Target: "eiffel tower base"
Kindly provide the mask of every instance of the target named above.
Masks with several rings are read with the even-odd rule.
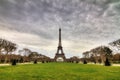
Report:
[[[56,63],[57,62],[65,62],[66,60],[65,55],[63,54],[56,54],[54,59]]]

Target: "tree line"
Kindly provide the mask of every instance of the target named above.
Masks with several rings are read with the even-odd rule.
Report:
[[[16,54],[16,51],[18,47],[18,45],[14,43],[4,39],[0,39],[0,63],[9,63],[15,60],[18,62],[22,63],[24,62],[39,61],[44,63],[45,62],[52,62],[55,60],[50,58],[37,52],[34,52],[27,48],[23,48],[23,49],[18,51],[19,54]],[[113,52],[109,47],[105,46],[101,46],[97,47],[88,51],[81,53],[83,54],[83,58],[78,59],[80,58],[74,56],[69,59],[67,59],[67,62],[72,62],[76,61],[78,63],[80,61],[82,61],[86,63],[89,62],[94,62],[95,64],[98,63],[105,63],[106,61],[116,63],[120,63],[120,53],[113,54]],[[116,40],[118,41],[115,41],[111,43],[108,43],[114,47],[118,47],[116,48],[120,49],[120,40]]]
[[[27,48],[23,48],[23,49],[18,51],[19,54],[16,54],[15,52],[17,49],[18,45],[14,43],[4,39],[0,39],[0,63],[9,63],[15,60],[17,62],[23,63],[23,62],[38,61],[42,61],[40,62],[45,61],[50,61],[50,58],[44,55],[37,53],[39,52],[34,52]]]
[[[109,47],[105,46],[100,46],[98,47],[97,47],[93,49],[92,49],[89,51],[83,52],[83,58],[82,59],[84,63],[84,61],[87,62],[92,62],[96,64],[97,63],[101,63],[99,64],[104,63],[105,65],[106,60],[110,65],[111,61],[113,63],[117,63],[115,62],[120,63],[120,53],[114,54],[113,53],[113,52]]]

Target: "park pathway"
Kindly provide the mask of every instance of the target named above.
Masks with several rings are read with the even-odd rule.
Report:
[[[0,64],[0,66],[10,66],[12,64],[7,64],[3,63],[5,64]],[[32,63],[18,63],[18,65],[30,64],[34,64]],[[112,64],[112,66],[120,66],[120,64]],[[94,64],[95,65],[105,65],[103,64]],[[93,64],[93,63],[87,63],[89,64]]]

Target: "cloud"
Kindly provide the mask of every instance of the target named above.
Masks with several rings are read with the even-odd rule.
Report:
[[[0,33],[1,33],[0,37],[4,37],[6,39],[15,41],[17,43],[22,46],[33,48],[41,49],[41,52],[45,53],[49,55],[55,53],[58,42],[58,30],[60,26],[62,29],[62,33],[63,47],[65,47],[66,54],[68,53],[67,52],[72,55],[78,55],[83,52],[99,45],[103,45],[108,43],[119,38],[120,31],[119,33],[120,27],[119,28],[120,22],[120,18],[119,5],[120,1],[118,0],[61,0],[32,0],[1,0],[0,3]]]

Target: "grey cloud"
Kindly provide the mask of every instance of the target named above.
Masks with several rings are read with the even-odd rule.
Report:
[[[105,42],[107,42],[108,38],[111,41],[115,39],[119,38],[120,31],[119,33],[120,28],[118,27],[120,24],[120,18],[119,5],[120,1],[118,0],[33,0],[1,0],[0,3],[0,22],[2,23],[0,27],[2,28],[3,27],[10,29],[14,30],[12,31],[17,31],[21,33],[25,33],[32,34],[36,35],[48,40],[57,40],[58,38],[58,28],[61,27],[62,29],[62,38],[65,40],[76,42],[76,41],[80,43],[81,40],[88,40],[89,45],[96,43]],[[77,47],[82,46],[84,47],[83,44],[82,44]],[[71,44],[74,45],[75,47],[75,44]],[[28,44],[30,43],[25,43]]]

